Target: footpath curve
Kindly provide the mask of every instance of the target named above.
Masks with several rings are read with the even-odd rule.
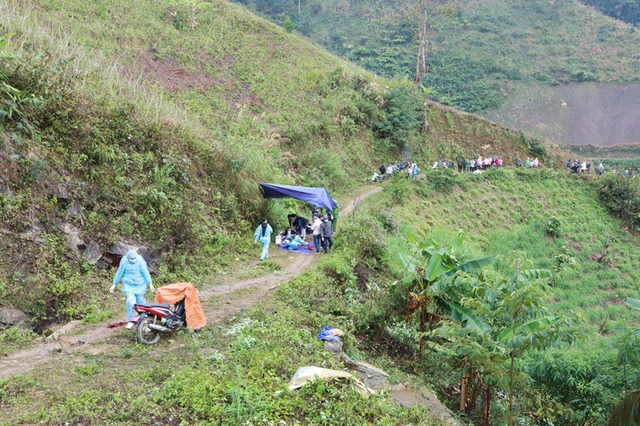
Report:
[[[109,328],[107,322],[88,326],[82,325],[78,320],[63,326],[56,335],[57,339],[51,339],[40,342],[27,349],[18,351],[0,359],[0,379],[30,372],[36,368],[54,364],[64,358],[70,358],[87,354],[96,355],[105,352],[114,346],[108,340],[122,333],[119,328]],[[255,278],[245,279],[236,279],[232,276],[224,277],[224,283],[214,281],[200,289],[199,297],[207,318],[208,326],[214,326],[220,324],[227,318],[251,308],[269,296],[270,291],[274,289],[280,284],[309,270],[317,258],[312,255],[292,255],[280,272]],[[381,186],[367,187],[365,192],[352,197],[345,207],[340,209],[340,219],[349,216],[365,198],[381,191]]]

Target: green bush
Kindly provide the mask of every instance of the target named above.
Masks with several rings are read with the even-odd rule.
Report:
[[[404,174],[395,174],[392,178],[390,183],[384,187],[384,192],[389,194],[392,199],[394,203],[401,203],[407,201],[411,193],[411,187],[408,176]]]
[[[435,190],[439,192],[446,192],[450,190],[457,182],[458,178],[452,169],[435,169],[429,170],[426,174],[430,187]]]
[[[362,214],[357,214],[344,224],[341,228],[339,236],[340,241],[344,240],[349,241],[349,249],[354,251],[357,258],[370,265],[375,266],[386,263],[388,254],[386,241],[387,237],[387,233],[382,226],[374,217],[367,213]]]
[[[341,158],[339,154],[333,151],[326,149],[318,149],[306,156],[304,163],[306,167],[306,180],[315,186],[328,187],[334,187],[346,184],[347,176],[341,163]]]
[[[22,348],[28,346],[37,335],[31,330],[17,327],[11,327],[6,329],[0,330],[0,355],[4,355],[7,354],[9,349],[14,348]],[[0,400],[2,399],[0,393]]]
[[[547,221],[546,226],[546,234],[552,237],[558,237],[560,234],[560,230],[562,223],[559,219],[553,217]]]
[[[515,169],[514,174],[519,180],[526,182],[534,182],[541,181],[542,177],[539,169],[525,168],[522,167]]]
[[[623,371],[616,366],[615,354],[604,350],[594,348],[587,351],[564,348],[541,353],[526,362],[525,370],[533,380],[533,388],[540,391],[544,394],[563,405],[564,410],[554,412],[553,424],[605,424],[614,403],[617,399],[617,393],[616,389],[620,389]]]
[[[510,174],[503,168],[494,167],[490,167],[483,175],[485,179],[493,181],[502,181],[510,179]]]
[[[607,174],[596,181],[595,185],[598,192],[599,198],[604,206],[617,216],[630,222],[636,229],[640,229],[640,181],[629,176],[618,174]]]
[[[391,146],[395,148],[398,152],[403,152],[407,150],[411,143],[417,136],[422,123],[423,103],[421,98],[413,86],[406,79],[393,87],[384,95],[384,103],[382,107],[383,117],[374,123],[374,128],[379,138],[389,141]]]

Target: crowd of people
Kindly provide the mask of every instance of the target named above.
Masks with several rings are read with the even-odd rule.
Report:
[[[442,158],[434,162],[431,168],[435,170],[440,169],[447,169],[456,170],[460,173],[481,173],[491,168],[500,168],[504,166],[504,161],[502,157],[493,155],[485,157],[481,156],[477,158],[461,158],[456,161]],[[402,162],[394,163],[388,165],[382,164],[379,168],[379,172],[374,172],[371,183],[378,183],[389,177],[397,173],[404,173],[414,178],[418,175],[419,169],[416,163]],[[600,162],[597,167],[589,160],[576,160],[567,160],[566,166],[569,173],[582,173],[591,174],[592,170],[597,175],[602,175],[605,171],[605,166]],[[524,161],[517,155],[514,160],[514,164],[516,168],[532,168],[536,169],[542,167],[538,158],[526,157]],[[610,170],[615,174],[619,173],[627,175],[636,175],[638,171],[631,169],[622,169],[618,170],[614,168]]]
[[[381,173],[374,172],[373,176],[371,180],[372,183],[378,183],[385,179],[389,178],[397,174],[404,174],[412,179],[416,178],[420,171],[420,170],[416,163],[404,162],[393,162],[388,165],[382,164],[377,170]]]
[[[587,160],[583,160],[575,159],[573,161],[569,159],[566,164],[567,169],[569,173],[576,173],[574,174],[584,173],[591,174],[592,165],[591,161]],[[602,163],[600,163],[595,174],[602,175],[604,171],[604,167]]]
[[[333,210],[327,210],[323,213],[321,208],[315,206],[311,206],[311,221],[304,217],[295,213],[291,213],[287,215],[288,223],[289,226],[278,234],[275,239],[278,246],[289,250],[298,250],[301,248],[305,248],[316,254],[320,254],[322,250],[325,254],[329,253],[334,243],[333,236],[335,224],[337,220],[337,211]],[[261,262],[269,257],[269,248],[271,241],[271,235],[273,231],[266,218],[263,223],[257,227],[254,233],[254,240],[262,244]],[[306,237],[311,234],[311,238]]]
[[[594,164],[589,160],[583,160],[575,159],[573,160],[567,160],[566,167],[569,174],[579,174],[583,173],[590,174]],[[633,177],[637,176],[638,172],[637,168],[631,167],[620,167],[619,169],[615,163],[609,167],[613,174],[629,175]],[[596,175],[603,175],[605,171],[605,166],[601,161],[594,171]]]
[[[533,168],[538,168],[540,167],[540,163],[538,159],[539,158],[533,158],[527,157],[524,162],[518,157],[520,156],[516,156],[515,161],[514,160],[516,168],[520,167]]]

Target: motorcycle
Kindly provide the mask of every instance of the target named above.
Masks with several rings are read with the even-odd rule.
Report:
[[[383,181],[385,176],[374,172],[370,182],[370,184],[379,183]]]
[[[148,345],[156,344],[161,339],[161,333],[171,333],[176,332],[187,325],[186,321],[185,298],[174,304],[173,310],[167,302],[160,303],[134,304],[134,310],[139,314],[135,327],[138,340],[142,343]]]

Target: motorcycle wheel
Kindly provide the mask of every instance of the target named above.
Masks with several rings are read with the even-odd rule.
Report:
[[[147,316],[139,320],[137,327],[137,332],[138,340],[142,343],[148,345],[152,345],[157,343],[160,339],[160,332],[153,330],[148,326],[152,321],[151,317]]]

